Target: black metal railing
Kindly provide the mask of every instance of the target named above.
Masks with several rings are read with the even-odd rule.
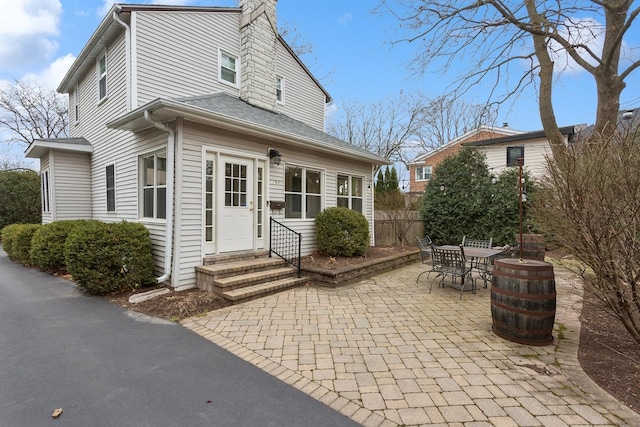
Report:
[[[301,277],[301,245],[302,235],[270,217],[269,234],[270,234],[269,257],[275,254],[286,261],[297,269],[297,276]]]

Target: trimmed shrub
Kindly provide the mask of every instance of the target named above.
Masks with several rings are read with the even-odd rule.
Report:
[[[76,283],[83,289],[92,294],[101,295],[121,290],[128,287],[134,289],[153,283],[153,275],[154,265],[151,253],[151,240],[148,230],[141,224],[124,222],[117,223],[88,222],[82,226],[76,228],[68,235],[64,250],[67,269]]]
[[[32,238],[35,233],[43,225],[37,224],[17,224],[15,235],[13,236],[11,247],[12,259],[25,265],[31,265],[31,261],[30,254]]]
[[[325,252],[331,256],[341,256],[350,257],[364,255],[369,247],[370,243],[369,230],[369,225],[364,215],[350,209],[342,207],[334,207],[323,210],[315,219],[316,230],[316,238],[318,249]]]
[[[30,256],[32,265],[43,271],[54,273],[67,273],[67,270],[64,251],[64,246],[68,236],[76,227],[83,226],[90,222],[98,222],[93,220],[65,220],[46,224],[36,231],[32,239]]]
[[[13,250],[13,243],[15,239],[17,233],[20,226],[20,224],[12,224],[6,226],[2,228],[2,233],[1,231],[3,249],[7,254],[10,259],[15,261]]]

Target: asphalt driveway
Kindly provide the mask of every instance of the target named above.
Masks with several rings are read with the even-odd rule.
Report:
[[[0,425],[5,427],[42,426],[289,426],[352,426],[356,423],[304,393],[177,324],[133,313],[100,298],[84,295],[70,282],[11,262],[0,248]],[[51,414],[56,407],[64,410],[59,419],[52,419]]]

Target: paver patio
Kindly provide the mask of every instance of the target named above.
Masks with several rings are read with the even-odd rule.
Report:
[[[516,344],[497,337],[491,330],[490,291],[480,285],[476,295],[466,292],[461,301],[455,289],[434,287],[429,294],[429,280],[423,275],[420,284],[414,281],[424,266],[416,263],[340,289],[306,286],[184,320],[183,325],[326,404],[365,426],[427,425],[522,426],[640,425],[640,416],[624,406],[601,389],[584,374],[577,359],[582,291],[579,281],[567,271],[556,268],[557,306],[553,345],[541,347]]]

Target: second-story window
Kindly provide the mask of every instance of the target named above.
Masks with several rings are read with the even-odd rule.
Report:
[[[98,101],[101,101],[107,97],[107,59],[106,52],[104,52],[98,57],[96,67],[97,67],[98,89]]]
[[[284,78],[280,76],[276,76],[276,101],[279,103],[284,103]]]
[[[432,167],[430,166],[425,166],[421,167],[417,167],[416,169],[415,178],[416,181],[427,181],[431,179],[432,171]]]
[[[219,78],[221,81],[229,83],[235,86],[238,86],[238,61],[236,57],[227,53],[223,51],[220,51],[219,60]]]
[[[513,166],[518,166],[518,162],[517,160],[518,158],[522,158],[524,162],[524,146],[516,146],[514,147],[507,147],[507,165],[508,167]]]

